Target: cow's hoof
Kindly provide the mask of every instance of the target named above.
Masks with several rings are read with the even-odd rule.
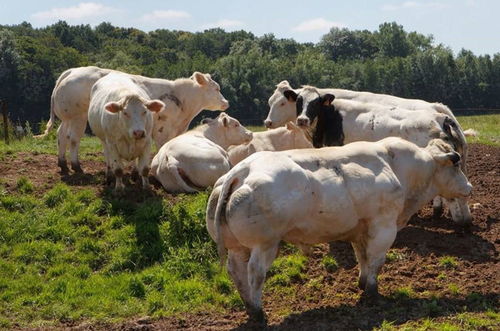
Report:
[[[247,312],[249,317],[249,321],[250,320],[255,322],[262,323],[266,322],[266,316],[263,310],[264,309],[251,309]]]
[[[72,163],[71,166],[72,170],[76,173],[78,173],[83,174],[83,170],[78,162],[77,164],[73,163]]]
[[[60,168],[62,173],[68,173],[69,171],[68,165],[67,164],[65,160],[58,160],[58,165]]]
[[[367,283],[363,293],[362,296],[366,299],[375,299],[379,298],[380,294],[379,296],[378,288],[377,284],[373,284]]]

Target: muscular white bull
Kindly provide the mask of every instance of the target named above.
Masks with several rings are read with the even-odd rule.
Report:
[[[146,91],[149,99],[159,99],[169,105],[167,110],[154,115],[153,139],[159,149],[165,142],[186,131],[191,120],[204,109],[213,110],[225,110],[230,105],[220,92],[219,84],[213,80],[209,74],[194,72],[190,78],[182,78],[174,80],[159,79],[130,74],[131,79]],[[48,134],[57,116],[61,121],[58,131],[58,164],[63,171],[68,171],[65,153],[69,145],[72,170],[81,171],[78,155],[80,141],[84,133],[87,120],[91,88],[96,81],[112,72],[117,72],[113,70],[90,66],[69,69],[62,73],[58,79],[52,93],[50,117],[45,133],[37,137],[42,137]]]
[[[149,184],[148,180],[151,149],[153,122],[153,112],[158,113],[165,107],[164,103],[159,100],[149,100],[148,94],[132,80],[130,76],[119,73],[110,73],[97,81],[92,88],[90,102],[88,119],[92,131],[102,141],[108,176],[112,170],[116,178],[115,191],[123,190],[124,186],[122,181],[123,171],[122,160],[137,160],[137,169],[141,175],[143,187],[148,188]]]
[[[217,243],[219,255],[223,261],[228,252],[228,270],[251,316],[262,317],[262,289],[267,271],[278,254],[278,247],[281,240],[301,246],[339,240],[351,241],[360,267],[359,287],[369,294],[377,294],[377,276],[385,260],[385,255],[395,239],[397,231],[406,225],[410,217],[437,194],[450,199],[469,195],[472,187],[458,165],[461,157],[440,139],[432,140],[425,149],[400,138],[390,137],[377,142],[357,142],[341,147],[327,147],[319,149],[306,149],[277,152],[258,152],[245,159],[218,180],[208,202],[206,222],[209,233]]]
[[[162,184],[165,189],[170,192],[196,192],[210,186],[214,186],[215,181],[232,168],[226,151],[229,146],[249,142],[252,138],[252,132],[241,126],[239,121],[222,112],[215,120],[204,120],[204,124],[169,141],[161,147],[152,162],[152,171],[154,175]]]
[[[228,152],[230,161],[233,166],[253,153],[260,151],[280,151],[292,149],[313,148],[312,144],[308,138],[305,131],[296,126],[293,122],[289,122],[283,127],[261,132],[254,133],[252,141],[250,143],[229,147]]]
[[[282,89],[283,96],[291,104],[295,105],[294,111],[298,124],[305,128],[313,127],[313,142],[316,147],[327,145],[339,145],[355,141],[375,141],[390,136],[396,136],[404,138],[421,146],[425,146],[432,138],[443,137],[462,155],[467,155],[467,145],[462,132],[456,121],[445,112],[441,112],[429,107],[422,109],[408,109],[401,107],[343,99],[337,99],[332,93],[323,93],[321,89],[307,86],[301,89],[298,94],[294,89]],[[457,199],[449,202],[449,207],[453,220],[460,224],[468,225],[473,221],[466,199]],[[441,199],[436,196],[434,207],[435,215],[440,215],[442,211]],[[463,163],[462,168],[465,172],[465,167]],[[467,158],[463,157],[465,164]]]

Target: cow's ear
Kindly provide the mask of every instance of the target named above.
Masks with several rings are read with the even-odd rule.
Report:
[[[123,109],[123,107],[120,103],[116,102],[108,102],[104,107],[108,112],[113,113],[117,113]]]
[[[208,83],[208,80],[206,76],[202,73],[198,72],[194,72],[192,76],[193,79],[200,85],[204,85]]]
[[[336,97],[332,94],[328,94],[330,93],[326,94],[321,97],[322,101],[322,104],[326,106],[330,106],[333,101],[335,98]]]
[[[292,102],[296,102],[298,95],[295,91],[291,90],[285,90],[283,93],[283,94],[288,100],[288,101]]]
[[[226,127],[227,127],[229,123],[229,120],[227,116],[225,116],[222,118],[222,122],[225,128]]]
[[[450,153],[445,153],[439,154],[434,156],[434,158],[439,164],[444,165],[456,165],[460,164],[461,159],[460,154],[459,154],[455,152],[448,152]]]
[[[146,102],[145,105],[148,110],[158,113],[159,112],[165,108],[165,104],[162,101],[158,100],[151,100],[153,101]]]
[[[211,118],[203,118],[200,122],[200,124],[208,124],[213,122],[214,120]]]

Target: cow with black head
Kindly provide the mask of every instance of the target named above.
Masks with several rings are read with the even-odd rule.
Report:
[[[291,89],[283,91],[284,96],[290,101],[296,102],[297,119],[296,122],[298,126],[304,129],[310,129],[312,136],[313,145],[317,148],[325,146],[340,146],[344,144],[344,136],[342,124],[342,115],[337,111],[332,103],[335,98],[334,94],[326,93],[321,95],[316,88],[310,86],[306,86],[298,93]]]

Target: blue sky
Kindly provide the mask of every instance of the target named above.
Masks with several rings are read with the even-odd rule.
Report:
[[[301,42],[316,42],[333,26],[361,29],[375,30],[380,23],[395,21],[403,25],[406,31],[416,31],[425,35],[432,34],[436,42],[450,46],[456,54],[462,48],[472,50],[476,55],[500,53],[500,1],[496,0],[343,0],[325,0],[279,1],[273,0],[231,1],[209,0],[196,1],[188,0],[165,1],[155,0],[78,0],[0,0],[0,24],[16,24],[27,21],[36,27],[42,27],[64,19],[70,24],[88,24],[95,25],[103,21],[108,21],[117,26],[132,27],[147,31],[161,28],[194,31],[200,31],[212,27],[220,27],[228,31],[244,29],[260,36],[266,33],[272,33],[281,38],[292,38]]]

